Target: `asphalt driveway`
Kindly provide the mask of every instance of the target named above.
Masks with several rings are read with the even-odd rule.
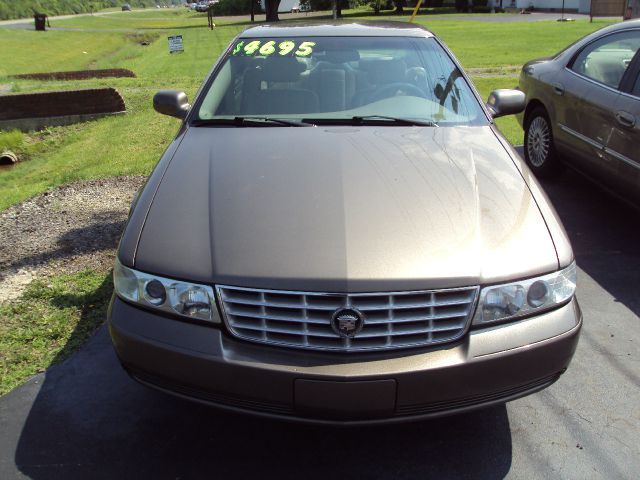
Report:
[[[578,294],[584,314],[584,329],[574,361],[565,375],[549,389],[509,404],[463,415],[412,424],[354,429],[302,426],[227,413],[151,391],[131,381],[119,367],[104,326],[77,355],[0,398],[0,478],[70,479],[75,478],[389,478],[620,478],[638,478],[640,474],[640,278],[640,215],[608,197],[575,175],[570,174],[544,186],[562,218],[572,240],[579,265]]]

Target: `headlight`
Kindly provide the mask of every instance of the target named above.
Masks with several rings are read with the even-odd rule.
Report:
[[[124,266],[116,259],[113,276],[116,294],[128,301],[176,315],[219,323],[220,319],[215,304],[215,298],[212,286],[184,282],[148,274],[134,270]]]
[[[513,283],[486,287],[481,290],[479,304],[472,324],[479,325],[513,319],[550,309],[563,304],[570,300],[575,293],[576,285],[576,267],[575,262],[564,269],[554,273]]]

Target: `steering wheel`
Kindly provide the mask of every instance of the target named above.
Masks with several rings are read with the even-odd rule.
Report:
[[[374,91],[370,97],[369,103],[370,103],[390,97],[395,96],[399,90],[403,91],[405,95],[417,96],[422,98],[426,98],[425,93],[419,88],[411,83],[401,82],[394,82]]]

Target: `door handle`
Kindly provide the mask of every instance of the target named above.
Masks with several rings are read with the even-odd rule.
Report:
[[[635,126],[636,121],[635,116],[627,112],[623,111],[618,111],[615,115],[617,122],[622,126],[627,128],[631,128]]]
[[[561,96],[563,95],[565,90],[563,85],[559,83],[553,83],[552,86],[555,94]]]

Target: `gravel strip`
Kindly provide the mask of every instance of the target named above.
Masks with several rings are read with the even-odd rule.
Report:
[[[54,189],[10,208],[0,214],[0,302],[4,302],[18,297],[31,280],[57,274],[78,272],[88,268],[107,272],[112,266],[116,247],[125,224],[130,204],[135,193],[143,184],[146,177],[137,176],[102,179],[75,183]]]

